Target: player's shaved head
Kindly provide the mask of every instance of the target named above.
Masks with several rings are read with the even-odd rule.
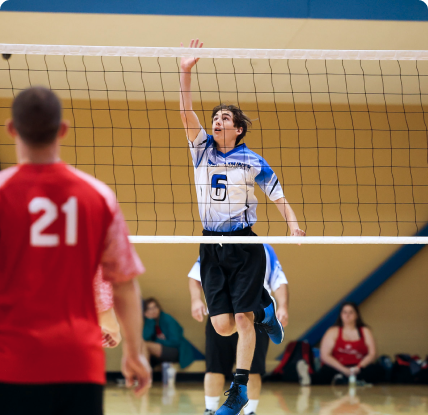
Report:
[[[29,88],[21,92],[14,100],[12,107],[12,117],[14,126],[20,137],[27,145],[34,147],[44,147],[49,145],[55,140],[61,124],[62,113],[62,109],[60,101],[56,95],[50,90],[46,88],[38,86]]]

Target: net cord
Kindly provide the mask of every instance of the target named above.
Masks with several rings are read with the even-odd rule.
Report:
[[[333,237],[329,236],[323,237],[315,236],[301,237],[279,236],[262,237],[242,236],[129,236],[130,243],[148,243],[171,244],[183,243],[192,244],[235,244],[239,243],[252,244],[285,244],[294,245],[298,244],[307,245],[335,244],[346,245],[358,244],[407,245],[419,244],[428,245],[428,237],[415,236],[411,237],[403,237],[353,236],[345,236]]]
[[[428,50],[328,50],[306,49],[274,49],[202,48],[154,47],[137,47],[62,45],[13,44],[0,44],[0,53],[7,54],[65,55],[86,56],[161,57],[177,57],[253,59],[305,59],[330,60],[428,60]]]

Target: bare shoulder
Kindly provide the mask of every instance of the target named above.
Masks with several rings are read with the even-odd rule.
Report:
[[[362,327],[362,331],[365,336],[369,336],[372,337],[372,330],[371,332],[370,328],[366,327]]]
[[[337,339],[339,332],[339,327],[335,326],[333,326],[328,329],[324,335],[324,337],[329,339],[333,340]]]

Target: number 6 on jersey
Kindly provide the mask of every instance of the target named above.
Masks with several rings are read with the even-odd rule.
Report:
[[[32,224],[30,232],[30,243],[32,246],[47,247],[54,247],[59,245],[60,239],[58,234],[43,234],[42,232],[54,222],[58,217],[58,206],[48,198],[44,197],[36,197],[31,200],[28,207],[31,214],[36,214],[42,211],[46,212],[41,217]],[[66,221],[65,244],[69,246],[73,246],[77,244],[77,198],[72,196],[61,206],[61,210],[66,216]]]

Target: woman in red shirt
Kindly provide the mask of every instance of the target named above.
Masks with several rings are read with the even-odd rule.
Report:
[[[346,381],[351,375],[355,375],[358,380],[363,380],[369,383],[376,383],[382,380],[383,376],[383,370],[381,366],[374,363],[376,356],[376,348],[374,339],[371,330],[366,326],[361,317],[360,313],[356,304],[351,302],[346,302],[342,304],[338,318],[334,326],[327,330],[322,339],[320,348],[321,358],[323,365],[319,371],[312,375],[311,380],[311,384],[331,384],[336,377],[337,380],[342,379]]]

